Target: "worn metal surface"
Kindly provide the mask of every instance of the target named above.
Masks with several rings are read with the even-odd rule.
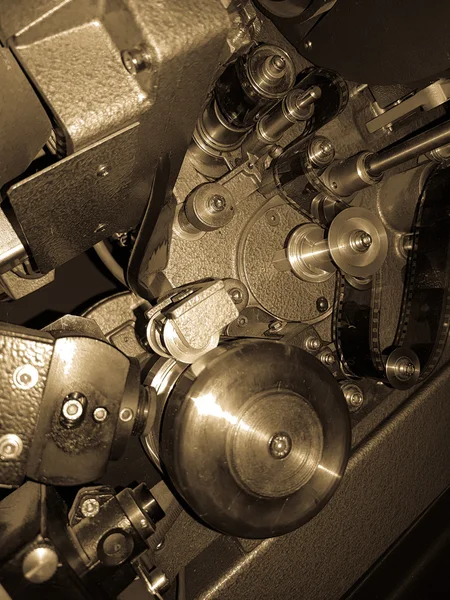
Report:
[[[0,275],[16,266],[26,258],[26,251],[23,245],[3,210],[0,209]]]
[[[0,87],[0,105],[2,109],[0,115],[0,124],[2,133],[0,145],[0,187],[19,175],[25,170],[49,138],[51,130],[51,124],[36,94],[20,68],[10,50],[6,48],[0,48],[0,79],[2,83]]]
[[[45,273],[71,259],[114,232],[132,227],[138,220],[147,202],[149,189],[148,174],[142,170],[142,163],[136,160],[136,146],[139,136],[139,125],[135,124],[101,142],[68,157],[14,185],[7,192],[17,218],[21,226],[39,270]],[[106,166],[106,171],[102,170],[102,166]]]

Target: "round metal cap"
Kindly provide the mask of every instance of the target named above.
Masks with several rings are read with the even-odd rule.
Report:
[[[248,57],[245,63],[245,72],[249,82],[257,93],[264,98],[273,99],[278,99],[284,97],[289,90],[294,86],[296,73],[294,63],[288,54],[282,49],[273,45],[262,44],[255,49]]]
[[[416,353],[410,349],[399,347],[392,351],[387,357],[385,367],[387,379],[393,388],[402,390],[411,388],[416,384],[420,376],[420,362]]]
[[[350,437],[349,415],[343,395],[335,379],[318,360],[302,349],[271,341],[242,339],[224,344],[200,359],[181,374],[168,399],[162,421],[160,439],[160,459],[175,488],[198,517],[211,527],[226,534],[258,539],[280,535],[295,529],[316,515],[330,498],[339,483],[348,460]]]
[[[386,231],[380,219],[369,210],[359,207],[351,207],[344,210],[335,217],[331,224],[328,234],[329,251],[334,262],[340,270],[349,275],[361,278],[366,278],[373,274],[381,268],[387,256],[388,242]]]

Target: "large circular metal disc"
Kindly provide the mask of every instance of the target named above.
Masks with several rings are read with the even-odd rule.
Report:
[[[160,440],[160,457],[163,467],[177,490],[195,514],[209,526],[226,534],[258,539],[280,535],[295,529],[316,515],[331,497],[341,479],[348,460],[350,441],[349,413],[343,395],[333,376],[316,358],[299,348],[272,341],[247,339],[230,342],[217,348],[186,369],[177,382],[168,399],[162,421]]]

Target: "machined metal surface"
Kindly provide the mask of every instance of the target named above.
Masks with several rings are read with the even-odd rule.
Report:
[[[12,269],[23,261],[28,256],[22,243],[4,212],[0,209],[0,275]]]
[[[159,452],[161,461],[178,491],[202,520],[219,531],[248,538],[272,537],[289,531],[312,518],[328,500],[338,484],[346,464],[349,444],[349,424],[346,404],[338,385],[318,360],[300,349],[273,342],[257,340],[240,340],[226,345],[205,356],[183,373],[176,383],[167,401],[162,421]]]

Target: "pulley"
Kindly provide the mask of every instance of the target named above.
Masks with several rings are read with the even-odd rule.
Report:
[[[313,356],[301,349],[273,341],[241,339],[220,346],[190,366],[181,368],[176,362],[161,364],[154,376],[154,388],[158,395],[160,428],[145,440],[150,456],[157,456],[175,488],[193,512],[210,527],[227,534],[250,538],[272,537],[292,531],[315,516],[331,497],[340,481],[347,463],[350,444],[350,425],[346,402],[338,384],[328,370]]]
[[[386,258],[388,245],[386,231],[380,219],[369,210],[358,207],[353,207],[344,210],[334,218],[328,231],[329,236],[325,237],[325,231],[317,224],[305,224],[294,229],[290,234],[286,248],[276,252],[273,259],[274,268],[282,271],[290,269],[297,277],[306,281],[324,281],[331,277],[336,267],[350,276],[361,278],[366,278],[378,271]]]

